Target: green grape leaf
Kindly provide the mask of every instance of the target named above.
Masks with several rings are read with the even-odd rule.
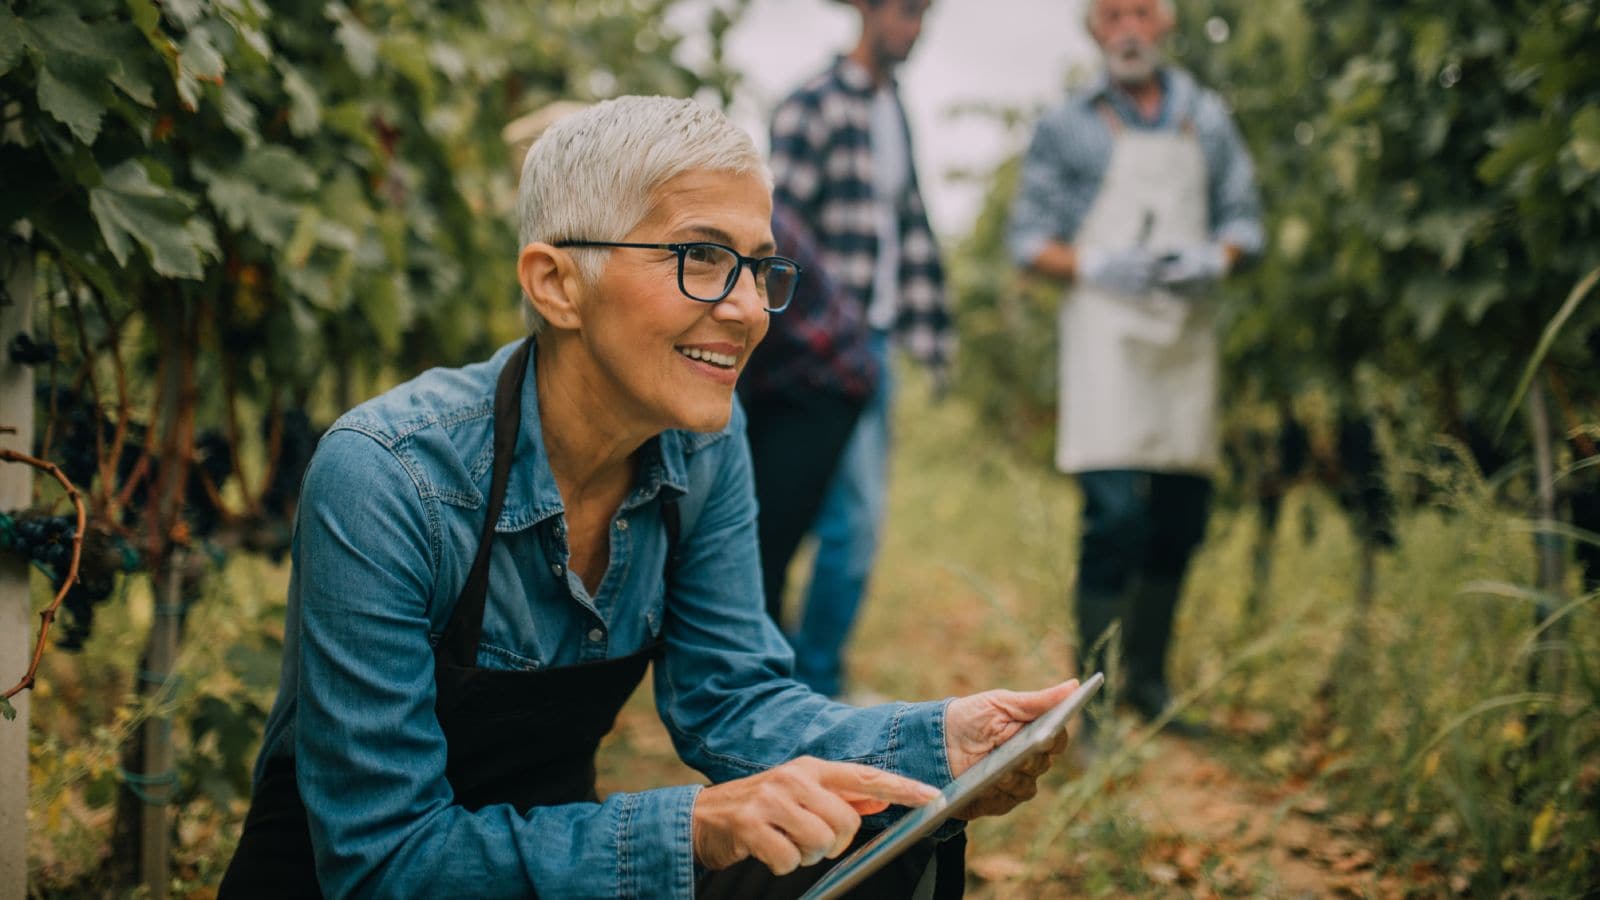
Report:
[[[414,85],[423,109],[431,109],[435,101],[434,71],[430,66],[424,43],[415,34],[401,34],[385,37],[380,46],[379,55],[388,65]]]
[[[160,10],[152,0],[126,0],[126,4],[132,17],[133,22],[140,32],[148,37],[158,30],[160,23]]]
[[[197,279],[202,278],[204,262],[219,255],[214,235],[207,223],[193,216],[193,200],[183,193],[161,186],[152,180],[148,171],[135,160],[129,160],[106,172],[104,183],[90,190],[90,207],[107,247],[120,265],[126,265],[135,242],[144,249],[156,273],[169,277]]]
[[[1568,145],[1579,165],[1589,172],[1600,172],[1600,107],[1592,104],[1583,108],[1573,119],[1571,129],[1572,137]]]
[[[22,23],[8,7],[0,6],[0,75],[6,74],[21,61],[25,45]]]
[[[80,67],[73,67],[66,58],[51,57],[38,69],[37,96],[40,107],[71,130],[77,139],[87,145],[92,145],[98,136],[109,97],[102,77],[93,74]]]
[[[379,47],[377,38],[342,3],[330,3],[326,9],[326,16],[336,23],[335,39],[345,52],[346,59],[355,73],[364,78],[372,76],[377,68]]]
[[[289,148],[279,145],[266,145],[248,154],[241,166],[241,171],[257,184],[285,193],[304,195],[316,190],[319,180],[315,171]]]
[[[279,68],[283,81],[283,88],[289,99],[287,119],[291,133],[298,137],[304,137],[313,134],[320,128],[322,116],[322,105],[315,88],[299,70],[293,66],[280,61]]]
[[[206,196],[221,215],[222,220],[235,231],[248,231],[269,247],[280,248],[288,241],[299,211],[297,206],[272,193],[264,190],[253,181],[234,175],[219,173],[197,162],[194,170],[197,177],[206,183]]]
[[[321,211],[315,206],[308,204],[301,207],[286,248],[284,250],[284,258],[291,270],[304,266],[317,243],[318,230],[322,221]]]
[[[1526,165],[1536,165],[1552,156],[1554,148],[1559,147],[1559,142],[1554,140],[1554,126],[1535,121],[1526,121],[1517,125],[1503,135],[1497,148],[1479,164],[1477,171],[1480,178],[1489,185],[1499,185],[1509,180],[1511,175]]]
[[[111,82],[132,100],[141,105],[152,109],[156,107],[153,85],[144,75],[129,64],[123,64],[111,75]]]
[[[189,32],[182,43],[179,57],[181,65],[200,80],[216,83],[221,83],[226,70],[225,60],[214,44],[209,31],[202,29],[196,29]]]
[[[110,72],[118,61],[99,34],[78,15],[66,10],[57,10],[37,18],[26,18],[25,23],[27,43],[42,52],[48,61],[63,56],[75,57],[82,61],[94,63],[103,72]]]
[[[315,173],[288,149],[274,145],[265,145],[248,154],[236,169],[225,172],[203,163],[195,163],[195,175],[207,185],[207,197],[229,227],[238,231],[248,231],[270,247],[283,249],[297,233],[297,221],[302,217],[302,208],[290,198],[305,198],[318,186]]]
[[[170,20],[186,28],[191,28],[200,20],[204,13],[204,4],[199,0],[161,0],[159,6]]]
[[[261,137],[257,127],[257,116],[256,109],[246,97],[230,83],[220,89],[220,109],[223,120],[228,129],[236,135],[247,148],[252,148],[260,143]]]
[[[9,721],[15,720],[18,714],[16,709],[8,698],[0,697],[0,716]]]

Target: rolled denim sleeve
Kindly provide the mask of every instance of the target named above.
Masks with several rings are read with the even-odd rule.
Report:
[[[1084,177],[1091,167],[1093,153],[1085,145],[1084,136],[1074,132],[1065,108],[1040,117],[1023,157],[1007,230],[1007,245],[1014,264],[1026,268],[1032,264],[1046,244],[1052,241],[1071,242],[1089,209],[1098,190],[1100,172],[1095,171],[1092,180]]]
[[[1237,247],[1245,257],[1258,255],[1265,246],[1261,207],[1253,162],[1238,129],[1218,97],[1208,93],[1203,96],[1197,118],[1212,122],[1213,142],[1219,147],[1209,162],[1209,197],[1212,236],[1215,241]]]
[[[322,441],[306,477],[298,519],[289,610],[299,665],[294,733],[297,779],[308,814],[319,879],[328,897],[462,896],[487,897],[693,897],[691,813],[698,786],[613,795],[604,802],[537,808],[524,816],[505,803],[470,811],[456,804],[446,776],[446,740],[435,714],[434,656],[429,642],[430,604],[439,594],[435,579],[437,499],[413,481],[403,458],[372,435],[337,429]]]
[[[755,528],[756,509],[742,409],[735,408],[730,438],[699,454],[692,465],[703,468],[713,484],[685,535],[667,589],[664,663],[655,669],[657,706],[682,759],[716,783],[747,776],[802,755],[872,765],[938,786],[951,780],[944,739],[945,702],[891,703],[863,709],[831,701],[792,679],[792,651],[764,609]]]

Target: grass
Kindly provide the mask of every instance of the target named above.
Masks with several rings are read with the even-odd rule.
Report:
[[[1564,626],[1535,636],[1526,588],[1533,569],[1531,539],[1483,480],[1462,467],[1434,467],[1442,502],[1401,516],[1399,549],[1380,555],[1371,614],[1353,616],[1361,549],[1331,499],[1311,487],[1292,492],[1273,543],[1273,566],[1258,616],[1244,617],[1257,524],[1249,510],[1218,510],[1185,592],[1172,663],[1175,684],[1221,733],[1195,750],[1152,738],[1126,720],[1108,717],[1107,748],[1088,771],[1053,771],[1036,799],[1009,816],[972,825],[974,896],[1089,896],[1139,894],[1291,895],[1333,892],[1569,896],[1600,886],[1600,724],[1594,687],[1600,656],[1595,597],[1574,592]],[[937,698],[991,688],[1043,686],[1073,673],[1069,597],[1076,567],[1079,500],[1071,480],[1006,446],[959,401],[934,404],[913,374],[898,406],[887,536],[850,659],[855,684],[907,699]],[[239,558],[194,606],[175,699],[183,783],[178,819],[179,888],[205,891],[231,852],[245,803],[237,787],[255,749],[251,741],[275,684],[284,569]],[[83,654],[50,653],[35,711],[32,881],[38,893],[75,893],[107,846],[117,741],[145,712],[127,698],[150,602],[135,588],[125,602],[106,606],[95,638]],[[631,701],[601,753],[602,787],[634,790],[698,777],[675,761],[644,690]],[[1561,681],[1527,682],[1531,658],[1563,660]],[[1359,621],[1367,638],[1354,655],[1337,653],[1344,634]],[[1341,882],[1352,859],[1371,876],[1361,887]]]

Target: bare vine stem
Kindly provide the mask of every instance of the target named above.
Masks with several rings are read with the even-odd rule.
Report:
[[[25,464],[45,472],[53,477],[64,487],[76,513],[76,529],[73,537],[67,573],[51,603],[40,613],[41,627],[28,669],[16,685],[7,690],[0,698],[8,700],[22,691],[33,687],[49,633],[63,599],[77,581],[83,539],[87,523],[86,511],[78,490],[56,465],[45,460],[12,450],[0,448],[0,460]]]

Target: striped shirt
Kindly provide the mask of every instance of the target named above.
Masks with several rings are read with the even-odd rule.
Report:
[[[871,299],[879,247],[871,140],[873,84],[868,73],[841,56],[828,70],[811,79],[776,108],[771,125],[772,168],[775,179],[775,201],[797,211],[820,242],[823,261],[831,275],[865,311]],[[899,199],[900,255],[893,335],[914,359],[943,371],[953,360],[956,338],[940,256],[913,170]],[[902,118],[908,157],[912,153],[909,129]]]
[[[1259,252],[1265,240],[1253,164],[1237,129],[1221,98],[1180,69],[1169,67],[1159,72],[1165,87],[1163,105],[1154,120],[1144,120],[1129,97],[1102,74],[1088,89],[1074,93],[1040,119],[1025,155],[1009,224],[1008,244],[1015,263],[1028,266],[1049,241],[1073,243],[1077,230],[1096,200],[1116,136],[1097,108],[1106,102],[1127,128],[1162,130],[1191,128],[1199,141],[1207,170],[1211,239],[1238,247],[1247,257]]]

